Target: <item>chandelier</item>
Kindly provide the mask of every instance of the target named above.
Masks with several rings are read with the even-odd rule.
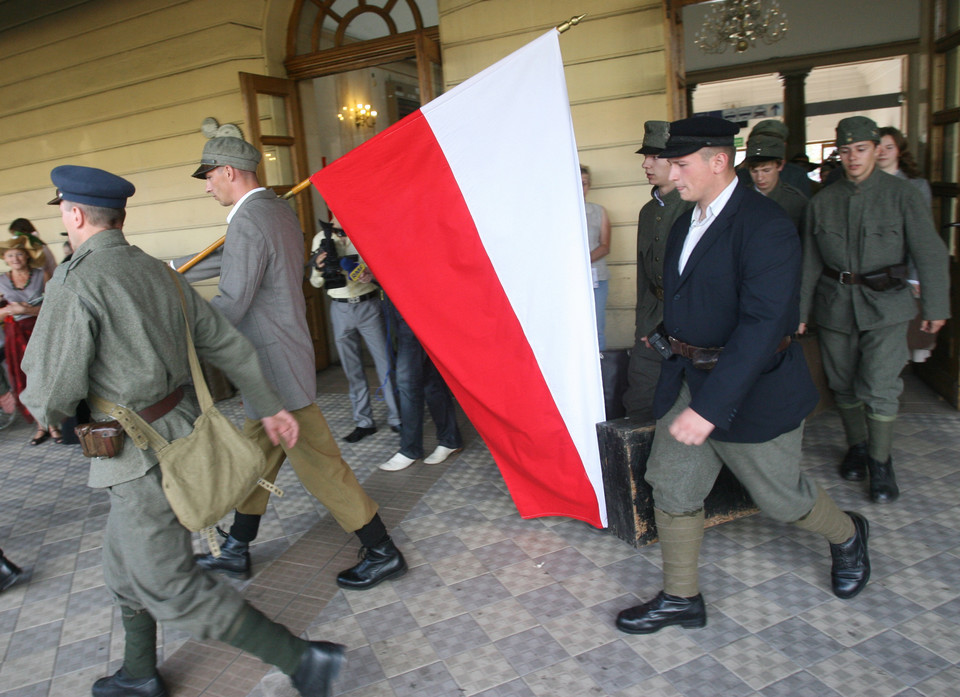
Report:
[[[755,44],[758,39],[767,44],[772,44],[783,38],[788,29],[786,14],[781,11],[778,0],[723,0],[713,6],[694,38],[695,45],[701,50],[707,53],[723,53],[730,44],[737,53],[742,53]]]
[[[355,108],[351,107],[343,106],[341,110],[337,115],[338,119],[343,122],[354,123],[357,128],[366,127],[373,128],[376,124],[376,118],[379,113],[375,110],[371,110],[371,105],[367,104],[357,103]]]

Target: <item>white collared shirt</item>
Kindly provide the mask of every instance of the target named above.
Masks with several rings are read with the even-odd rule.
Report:
[[[684,243],[678,265],[678,270],[681,275],[685,266],[696,246],[729,200],[738,182],[735,175],[733,179],[725,188],[707,207],[706,212],[701,221],[697,219],[697,214],[701,212],[699,205],[694,208],[689,231]]]
[[[257,192],[266,190],[266,187],[258,187],[247,192],[234,204],[226,218],[227,223],[229,224],[236,213],[248,197]]]

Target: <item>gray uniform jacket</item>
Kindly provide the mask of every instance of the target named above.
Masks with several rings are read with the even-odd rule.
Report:
[[[104,230],[82,243],[68,263],[59,265],[46,287],[44,303],[22,363],[29,383],[20,397],[40,423],[56,423],[73,414],[79,401],[91,393],[138,411],[150,406],[190,380],[185,328],[179,293],[163,263],[128,244],[120,230]],[[283,407],[279,399],[262,377],[253,348],[226,319],[182,281],[194,342],[198,355],[223,370],[262,414],[273,415]],[[158,462],[152,450],[138,450],[128,437],[120,456],[108,459],[91,458],[89,486],[107,487],[138,478]],[[151,424],[169,441],[189,434],[199,410],[193,397],[183,399],[175,409]],[[94,420],[107,420],[108,416],[94,411]]]
[[[254,344],[264,374],[280,395],[287,410],[294,411],[313,403],[316,397],[316,375],[314,350],[306,320],[305,300],[302,288],[305,256],[303,235],[298,219],[290,207],[269,189],[251,194],[234,214],[229,224],[221,254],[210,256],[185,274],[190,282],[219,275],[219,294],[210,301]],[[244,406],[248,417],[255,418],[262,416],[244,393]],[[190,256],[173,262],[178,266]]]
[[[812,318],[823,327],[845,333],[882,328],[909,321],[917,315],[916,303],[909,288],[875,291],[861,284],[842,285],[836,280],[822,275],[823,267],[863,274],[906,262],[909,257],[915,264],[921,286],[922,318],[932,320],[950,317],[948,262],[948,253],[934,226],[930,210],[917,189],[905,181],[877,169],[858,186],[845,177],[820,191],[810,202],[806,213],[801,301],[801,322]]]
[[[691,208],[693,204],[682,199],[676,189],[661,197],[657,196],[657,188],[651,194],[654,198],[642,207],[639,215],[637,245],[637,296],[635,341],[639,343],[642,338],[648,336],[662,319],[663,311],[662,290],[659,298],[650,287],[663,288],[663,268],[664,252],[669,234],[675,220],[683,213]]]
[[[778,203],[788,215],[797,229],[798,233],[802,234],[803,216],[807,206],[808,198],[800,191],[791,185],[785,182],[781,179],[768,196],[771,199]]]

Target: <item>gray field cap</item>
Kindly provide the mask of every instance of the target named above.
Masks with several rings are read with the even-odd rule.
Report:
[[[645,131],[641,148],[635,153],[646,155],[657,155],[665,149],[667,141],[669,137],[669,122],[656,120],[645,121],[644,127]]]
[[[206,173],[218,167],[228,165],[240,170],[249,171],[255,171],[261,159],[261,153],[250,144],[240,138],[232,137],[219,137],[208,140],[204,147],[199,167],[191,176],[202,179]]]
[[[746,149],[746,158],[748,162],[755,162],[780,159],[781,160],[785,159],[785,152],[786,146],[784,141],[777,137],[769,135],[759,135],[751,134],[747,142]]]
[[[871,141],[876,143],[880,143],[880,138],[879,129],[876,123],[870,118],[862,116],[856,116],[843,119],[838,123],[836,130],[836,143],[837,147],[863,141]]]

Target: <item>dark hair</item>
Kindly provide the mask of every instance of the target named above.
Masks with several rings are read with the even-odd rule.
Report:
[[[890,136],[898,149],[898,165],[900,170],[910,179],[921,178],[921,171],[912,154],[909,150],[908,142],[902,133],[897,128],[888,126],[880,128],[879,132],[881,139],[885,135]]]
[[[36,232],[36,229],[28,219],[22,218],[18,218],[10,223],[9,230],[10,232],[19,233],[32,233]]]

